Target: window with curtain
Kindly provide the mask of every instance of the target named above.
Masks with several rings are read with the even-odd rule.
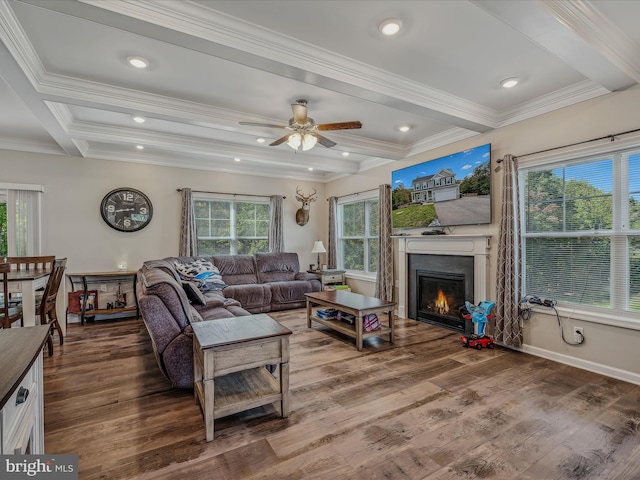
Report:
[[[0,256],[28,256],[39,255],[41,251],[41,194],[43,187],[38,185],[0,184]]]
[[[227,254],[252,254],[256,252],[268,252],[269,248],[268,241],[270,213],[270,207],[268,201],[261,202],[241,200],[229,200],[202,198],[194,198],[194,205],[198,243],[198,255]]]
[[[520,168],[520,174],[524,264],[524,293],[558,300],[559,305],[580,305],[596,312],[605,309],[613,313],[640,312],[640,147],[632,150],[612,152],[541,166]]]
[[[338,207],[338,268],[359,273],[372,274],[377,271],[378,266],[379,199],[376,197],[362,200],[339,202]]]

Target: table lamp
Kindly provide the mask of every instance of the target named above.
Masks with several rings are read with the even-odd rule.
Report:
[[[312,253],[316,253],[317,255],[317,269],[320,270],[320,253],[326,253],[326,250],[321,240],[318,240],[314,242],[313,250],[312,248],[311,254]]]

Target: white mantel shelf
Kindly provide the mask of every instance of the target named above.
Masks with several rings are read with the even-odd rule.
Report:
[[[399,288],[398,295],[398,316],[405,319],[407,312],[408,284],[408,254],[417,254],[470,256],[474,257],[474,303],[487,299],[489,256],[491,239],[491,235],[466,234],[454,235],[446,234],[444,235],[393,235],[398,241],[398,247],[399,263],[397,284]]]

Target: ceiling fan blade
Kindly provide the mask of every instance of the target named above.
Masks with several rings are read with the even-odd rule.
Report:
[[[298,103],[292,104],[293,115],[294,121],[300,125],[307,125],[307,109],[306,102],[302,104],[299,100]]]
[[[362,127],[362,123],[359,121],[353,121],[349,122],[345,122],[326,124],[321,124],[316,126],[317,130],[325,131],[328,130],[334,130],[355,129],[359,129]]]
[[[276,146],[281,144],[287,141],[289,136],[292,134],[288,134],[276,140],[269,145],[270,146]]]
[[[256,126],[278,128],[287,128],[286,126],[269,124],[260,123],[252,122],[246,122],[242,121],[238,123],[241,125]]]
[[[313,133],[312,135],[314,135],[317,139],[320,144],[327,148],[335,147],[338,144],[321,135],[317,133]]]

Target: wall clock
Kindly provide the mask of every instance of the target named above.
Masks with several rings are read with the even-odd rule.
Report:
[[[102,217],[109,226],[119,231],[126,232],[132,232],[140,230],[150,223],[153,213],[153,208],[151,202],[147,196],[138,190],[130,188],[117,188],[108,193],[103,199],[101,203],[100,210]]]

